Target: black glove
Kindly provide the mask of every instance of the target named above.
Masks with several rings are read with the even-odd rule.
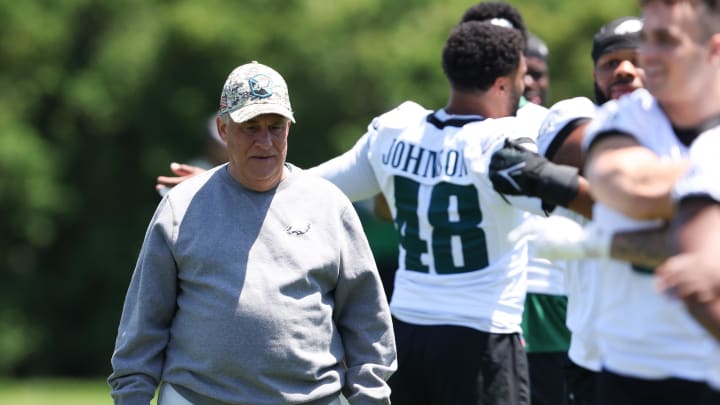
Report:
[[[504,146],[492,155],[489,169],[489,176],[495,190],[504,195],[521,195],[540,198],[544,201],[554,205],[566,206],[577,195],[579,184],[578,171],[575,167],[554,164],[538,154],[528,150],[506,138]]]

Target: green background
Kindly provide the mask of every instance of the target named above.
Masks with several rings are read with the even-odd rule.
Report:
[[[141,0],[109,1],[91,0],[0,0],[0,228],[0,376],[7,378],[51,376],[104,378],[110,371],[110,359],[125,291],[149,220],[159,199],[154,189],[156,175],[167,174],[169,161],[188,161],[201,155],[207,140],[206,120],[216,108],[222,83],[232,68],[253,59],[274,67],[287,78],[297,120],[291,131],[288,160],[304,168],[315,165],[349,148],[364,131],[371,118],[410,98],[430,108],[441,108],[447,100],[447,87],[440,68],[440,51],[446,35],[472,1],[444,0],[247,0],[241,1]],[[590,47],[593,33],[609,19],[639,12],[636,2],[621,0],[598,2],[548,0],[510,1],[521,10],[531,31],[545,39],[550,48],[551,101],[573,96],[592,96]],[[372,239],[377,252],[391,252],[393,240]],[[8,386],[0,383],[0,403]]]

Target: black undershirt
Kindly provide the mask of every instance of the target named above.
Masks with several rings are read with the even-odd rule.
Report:
[[[687,147],[689,147],[696,138],[702,133],[706,131],[715,127],[720,126],[720,115],[718,115],[705,120],[705,121],[694,127],[688,128],[681,128],[674,125],[672,127],[675,134],[679,141]]]

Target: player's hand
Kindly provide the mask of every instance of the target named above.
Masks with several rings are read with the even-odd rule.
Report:
[[[691,315],[720,342],[720,266],[716,258],[715,250],[711,251],[698,251],[679,254],[668,259],[655,269],[656,285],[660,291],[668,292],[682,299]]]
[[[156,189],[162,196],[171,188],[185,180],[191,177],[206,171],[205,169],[195,166],[173,162],[169,165],[171,170],[175,176],[158,176],[157,179]]]
[[[612,234],[608,232],[591,222],[584,227],[575,221],[564,217],[554,215],[547,218],[539,218],[531,217],[508,235],[508,240],[514,243],[525,238],[530,239],[538,256],[551,260],[575,260],[593,257],[606,257],[609,253]]]
[[[520,145],[510,140],[506,139],[502,148],[493,153],[489,167],[489,176],[495,190],[506,195],[528,195],[533,196],[532,192],[534,188],[533,179],[527,176],[527,169],[528,162],[543,158],[536,154],[524,148]]]
[[[489,177],[495,190],[502,194],[509,195],[520,195],[533,197],[550,198],[550,202],[557,203],[554,195],[550,195],[548,186],[553,180],[570,179],[578,172],[572,168],[555,165],[546,158],[534,152],[511,140],[506,139],[504,145],[492,155],[489,167]],[[561,197],[563,203],[567,197]]]
[[[716,257],[716,252],[695,251],[681,254],[671,257],[655,269],[657,287],[662,291],[672,290],[675,295],[682,299],[689,299],[704,303],[720,298],[720,264]]]

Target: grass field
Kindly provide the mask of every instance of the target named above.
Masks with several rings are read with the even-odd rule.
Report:
[[[53,378],[49,379],[8,380],[0,378],[0,404],[25,405],[92,405],[113,404],[109,394],[109,388],[104,378],[90,379],[66,379]]]
[[[0,379],[0,404],[17,405],[100,405],[113,403],[109,393],[109,387],[104,378],[90,379],[67,379],[55,378],[41,379],[37,378],[25,380],[16,380]],[[343,397],[342,401],[343,405],[348,405]],[[152,405],[156,403],[153,399]]]

